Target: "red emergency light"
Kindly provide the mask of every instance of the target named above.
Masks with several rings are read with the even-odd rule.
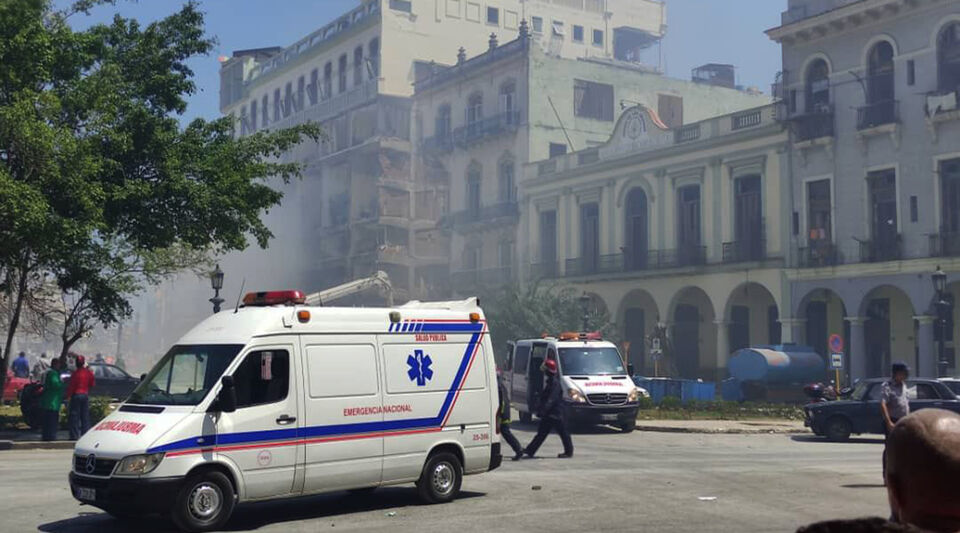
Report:
[[[283,290],[281,291],[274,291],[252,292],[246,294],[243,299],[243,305],[252,307],[257,306],[292,305],[304,304],[306,299],[304,293],[298,290]]]

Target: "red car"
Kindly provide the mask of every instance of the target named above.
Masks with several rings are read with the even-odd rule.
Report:
[[[15,377],[13,373],[8,369],[6,378],[3,389],[2,400],[5,403],[10,403],[18,400],[20,391],[30,382],[30,378],[23,378]]]

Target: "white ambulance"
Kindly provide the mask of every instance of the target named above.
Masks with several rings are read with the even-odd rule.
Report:
[[[631,432],[635,429],[640,397],[649,396],[648,391],[635,386],[616,346],[599,338],[596,334],[564,333],[557,338],[547,337],[541,339],[521,340],[509,344],[505,375],[508,381],[512,407],[518,410],[521,421],[528,422],[537,410],[537,401],[543,388],[544,374],[541,365],[548,358],[557,362],[563,390],[563,417],[570,424],[608,424],[617,426],[625,432]]]
[[[412,303],[391,309],[307,307],[299,290],[247,294],[244,307],[211,315],[176,343],[116,411],[86,433],[76,444],[69,480],[74,498],[121,518],[154,512],[169,514],[180,529],[202,532],[222,527],[238,503],[342,490],[372,490],[379,486],[415,482],[422,499],[437,504],[457,497],[463,476],[490,471],[501,464],[499,428],[496,422],[498,399],[494,358],[484,317],[475,299],[446,303]]]

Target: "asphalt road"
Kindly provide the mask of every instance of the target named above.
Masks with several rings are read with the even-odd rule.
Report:
[[[765,435],[708,435],[635,432],[629,436],[601,429],[591,434],[575,434],[576,457],[569,460],[556,459],[560,440],[552,435],[541,450],[542,458],[506,463],[498,471],[465,479],[461,498],[450,504],[435,506],[419,505],[413,486],[389,487],[367,496],[340,493],[237,507],[228,531],[380,531],[394,533],[401,531],[457,533],[500,531],[551,532],[636,531],[729,532],[792,531],[802,524],[832,518],[887,515],[886,494],[880,483],[881,440],[859,439],[843,444],[824,443],[806,436]],[[71,497],[66,480],[71,451],[4,451],[0,453],[0,527],[5,533],[26,531],[118,533],[131,530],[131,525],[116,521],[94,508],[80,505]],[[168,532],[170,524],[151,518],[135,525],[137,533]],[[532,432],[517,430],[518,438],[527,443]],[[700,497],[716,497],[711,501],[701,501]]]

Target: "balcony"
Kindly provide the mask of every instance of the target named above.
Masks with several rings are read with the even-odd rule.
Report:
[[[960,232],[942,232],[929,235],[930,243],[930,257],[955,257],[960,256]]]
[[[766,258],[766,244],[765,239],[753,239],[749,240],[726,242],[722,244],[722,263],[735,263],[761,261]]]
[[[546,279],[553,279],[558,277],[560,272],[558,260],[546,262],[534,263],[529,266],[529,276],[531,280]]]
[[[377,98],[379,90],[378,85],[378,80],[370,80],[348,91],[319,102],[314,105],[293,113],[278,121],[271,122],[267,127],[263,127],[259,129],[278,130],[311,121],[321,123],[349,110],[372,102]]]
[[[886,239],[882,241],[859,241],[860,247],[860,260],[864,263],[869,263],[899,260],[903,258],[902,245],[902,236],[898,233],[894,239]]]
[[[675,130],[675,143],[678,144],[698,140],[701,136],[701,123],[695,123],[689,125],[683,126]]]
[[[808,247],[801,247],[798,249],[799,255],[799,264],[800,268],[813,268],[837,266],[841,264],[840,256],[838,248],[833,242],[820,241],[822,242],[811,242]]]
[[[890,124],[895,124],[899,122],[899,102],[895,100],[888,100],[874,103],[858,108],[857,112],[857,123],[858,129],[862,131]]]
[[[608,273],[616,273],[624,271],[624,255],[621,253],[614,254],[573,258],[567,259],[565,265],[565,277],[577,277]]]
[[[474,143],[509,132],[516,131],[520,124],[521,112],[517,110],[474,121],[454,130],[452,134],[452,142],[463,148]]]
[[[755,109],[745,112],[736,114],[731,117],[731,130],[735,131],[737,130],[749,128],[761,125],[763,122],[763,116],[762,109]]]
[[[793,117],[789,120],[792,124],[796,142],[806,142],[834,136],[834,112],[831,106],[830,108]]]
[[[469,209],[453,213],[447,216],[443,222],[454,227],[460,227],[482,222],[488,222],[505,218],[519,219],[519,207],[517,202],[513,201],[511,202],[503,202],[487,206],[482,206],[478,209]]]

